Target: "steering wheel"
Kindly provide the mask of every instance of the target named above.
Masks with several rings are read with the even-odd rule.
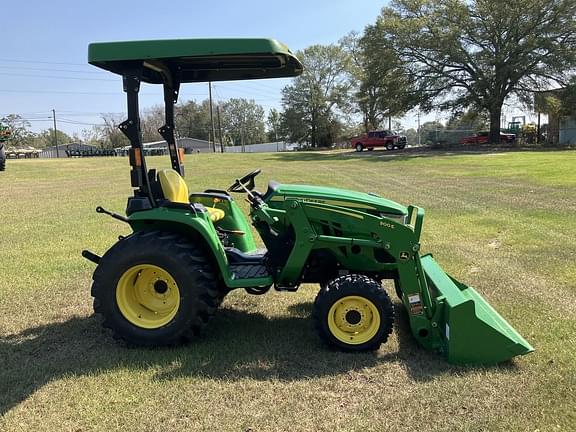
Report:
[[[261,173],[261,169],[257,169],[247,174],[241,178],[236,180],[227,190],[228,192],[242,193],[246,191],[246,190],[251,191],[254,189],[255,185],[254,179],[257,175]]]

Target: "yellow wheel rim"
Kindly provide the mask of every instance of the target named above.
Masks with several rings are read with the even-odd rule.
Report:
[[[130,268],[122,275],[118,282],[116,292],[116,301],[122,315],[131,323],[141,328],[152,329],[160,328],[168,323],[176,316],[180,303],[180,294],[178,286],[170,273],[160,267],[148,264],[141,264]]]
[[[354,345],[362,344],[371,340],[377,333],[380,327],[381,320],[380,313],[372,301],[360,296],[346,296],[334,303],[330,309],[328,315],[328,327],[333,336],[343,343]]]

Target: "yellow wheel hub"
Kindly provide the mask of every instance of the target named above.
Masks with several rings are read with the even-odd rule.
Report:
[[[129,268],[119,279],[116,290],[116,301],[122,315],[131,323],[141,328],[152,329],[160,328],[168,323],[176,316],[180,303],[180,291],[173,277],[165,270],[160,267],[149,264],[141,264]]]
[[[334,303],[330,309],[328,315],[328,324],[330,332],[340,341],[347,344],[356,345],[368,342],[376,335],[380,326],[381,320],[380,313],[372,301],[360,296],[346,296]]]

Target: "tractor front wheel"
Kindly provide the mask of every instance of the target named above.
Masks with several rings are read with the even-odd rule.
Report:
[[[203,248],[178,234],[154,231],[136,233],[118,242],[102,257],[93,277],[92,295],[94,299],[94,311],[103,316],[103,326],[112,330],[114,337],[123,340],[132,345],[145,346],[175,345],[189,340],[198,334],[212,316],[221,300],[216,276]]]
[[[319,291],[314,304],[313,315],[315,326],[322,340],[329,345],[345,351],[364,351],[377,350],[381,344],[386,342],[392,331],[394,319],[394,311],[392,303],[388,295],[379,282],[363,275],[352,274],[339,277],[331,281]]]

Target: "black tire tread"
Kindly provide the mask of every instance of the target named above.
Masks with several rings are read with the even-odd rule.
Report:
[[[95,312],[103,317],[102,326],[111,330],[114,338],[124,340],[128,345],[145,346],[177,345],[188,342],[200,333],[214,314],[219,305],[219,297],[218,280],[215,273],[203,247],[185,238],[180,234],[170,232],[149,230],[133,234],[116,243],[101,259],[99,264],[94,273],[91,293],[94,298],[93,307]],[[179,325],[177,329],[167,337],[152,337],[148,338],[132,334],[126,330],[126,324],[119,325],[119,321],[125,320],[115,306],[115,298],[110,300],[111,293],[115,291],[116,287],[110,287],[110,277],[109,272],[118,272],[117,266],[118,258],[127,255],[134,254],[135,249],[141,251],[154,250],[156,254],[168,254],[185,268],[187,273],[193,280],[189,289],[194,291],[196,313],[184,318],[185,325]]]
[[[312,313],[315,329],[324,343],[344,351],[370,351],[377,350],[381,344],[385,343],[392,332],[394,323],[394,307],[387,293],[378,281],[361,274],[350,274],[335,278],[325,285],[318,293],[315,300]],[[349,345],[337,340],[331,336],[326,323],[326,313],[334,302],[347,295],[358,295],[367,297],[379,308],[381,316],[381,326],[379,331],[371,340],[359,345]]]

